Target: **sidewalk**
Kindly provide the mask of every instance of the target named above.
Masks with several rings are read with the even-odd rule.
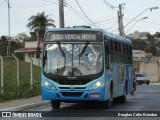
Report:
[[[160,83],[150,83],[150,85],[160,85]]]
[[[0,102],[0,109],[12,108],[15,107],[22,106],[26,105],[39,103],[43,102],[41,96],[37,96],[35,97],[27,98],[14,100],[8,101],[6,101]]]

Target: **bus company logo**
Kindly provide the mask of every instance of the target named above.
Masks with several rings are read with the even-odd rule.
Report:
[[[72,85],[71,87],[70,85],[70,89],[73,90],[76,88]]]
[[[77,79],[77,77],[67,77],[68,79],[73,80]]]

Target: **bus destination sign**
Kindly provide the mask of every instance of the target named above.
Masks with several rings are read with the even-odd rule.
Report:
[[[88,33],[77,33],[79,32],[75,33],[67,33],[61,32],[63,33],[57,32],[49,32],[46,34],[46,38],[45,41],[100,41],[100,36],[101,34],[97,32],[93,32],[92,34],[92,32]]]

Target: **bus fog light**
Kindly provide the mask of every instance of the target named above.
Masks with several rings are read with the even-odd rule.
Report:
[[[99,93],[92,93],[91,92],[90,97],[95,98],[97,98],[101,96]]]
[[[47,86],[51,89],[54,87],[51,85]]]

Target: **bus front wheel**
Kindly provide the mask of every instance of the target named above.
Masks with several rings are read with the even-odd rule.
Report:
[[[60,101],[58,100],[51,100],[51,105],[53,109],[59,109],[60,105]]]

